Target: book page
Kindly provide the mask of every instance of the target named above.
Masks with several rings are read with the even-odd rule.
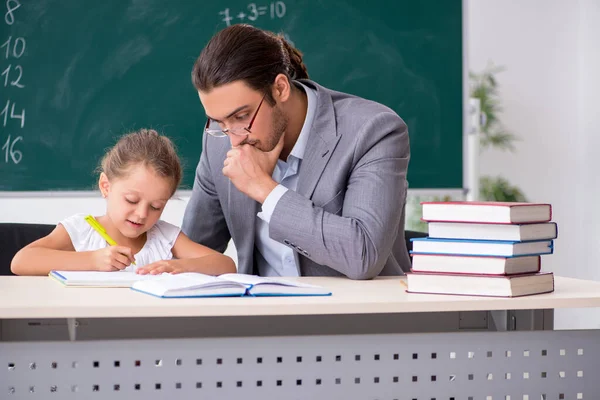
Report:
[[[156,279],[165,274],[159,275],[141,275],[131,271],[116,271],[112,272],[96,271],[53,271],[50,273],[54,275],[58,278],[69,282],[74,281],[78,282],[95,283],[101,284],[107,282],[130,282],[139,280]]]
[[[243,284],[256,286],[257,285],[266,285],[266,284],[283,286],[296,287],[313,287],[315,286],[303,283],[294,282],[290,280],[280,279],[281,278],[262,277],[254,275],[232,273],[230,274],[223,274],[219,276],[219,278],[234,282],[243,283]]]
[[[139,281],[132,284],[132,289],[161,297],[194,297],[243,295],[247,291],[247,286],[241,283],[226,280],[216,277],[199,273],[182,273],[180,274],[167,274],[156,280]]]
[[[217,277],[200,273],[183,273],[174,275],[168,274],[156,282],[163,286],[169,290],[192,289],[207,287],[217,287],[246,286],[243,282],[239,282],[227,280]]]

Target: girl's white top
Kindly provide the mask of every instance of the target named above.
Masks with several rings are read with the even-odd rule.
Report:
[[[127,267],[128,271],[134,267],[138,268],[161,260],[169,260],[173,258],[172,249],[179,234],[180,228],[165,221],[159,220],[155,225],[146,232],[147,240],[142,249],[135,255],[136,265]],[[77,214],[60,221],[70,236],[73,246],[76,251],[92,251],[101,249],[109,246],[105,239],[86,222],[84,214]]]

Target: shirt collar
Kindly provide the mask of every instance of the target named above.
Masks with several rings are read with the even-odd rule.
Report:
[[[307,96],[307,112],[303,126],[296,142],[289,155],[302,160],[306,148],[316,110],[316,94],[315,90],[297,81],[293,83],[303,88]]]

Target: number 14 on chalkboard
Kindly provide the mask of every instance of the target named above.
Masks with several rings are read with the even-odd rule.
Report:
[[[23,128],[25,123],[25,109],[22,109],[20,114],[15,114],[15,103],[13,102],[11,106],[11,100],[7,100],[6,104],[0,113],[0,118],[3,118],[3,127],[6,127],[7,125],[9,114],[9,106],[10,108],[10,119],[20,119],[21,121],[20,127]]]

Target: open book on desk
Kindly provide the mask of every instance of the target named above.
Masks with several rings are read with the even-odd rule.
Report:
[[[154,279],[138,281],[131,286],[133,290],[159,297],[168,298],[211,297],[256,296],[326,296],[331,295],[330,291],[322,287],[276,278],[269,278],[252,275],[231,273],[218,276],[212,276],[199,273],[183,273],[179,274],[162,274],[159,279]]]

